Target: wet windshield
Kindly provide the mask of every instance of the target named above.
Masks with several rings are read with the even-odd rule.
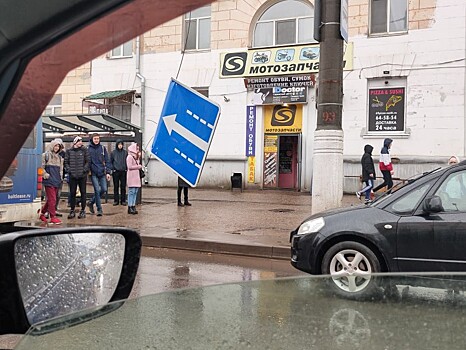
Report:
[[[423,173],[417,174],[407,179],[401,180],[394,185],[391,190],[386,192],[381,195],[376,197],[373,203],[375,203],[379,204],[383,202],[388,198],[390,198],[391,194],[392,194],[409,185],[415,182],[424,177],[439,171],[444,168],[440,167],[439,167],[429,171]]]
[[[46,328],[54,326],[65,326],[68,322],[77,321],[80,317],[69,317],[42,324],[32,329],[19,345],[17,349],[46,349],[55,348],[78,349],[101,349],[104,343],[106,348],[127,349],[159,348],[164,349],[200,349],[223,348],[282,349],[287,348],[340,349],[464,349],[466,338],[464,331],[466,302],[464,277],[451,288],[446,284],[434,287],[435,276],[430,276],[423,287],[409,287],[409,280],[398,280],[401,276],[379,276],[379,285],[384,286],[385,291],[364,301],[353,301],[330,294],[327,287],[328,277],[287,278],[180,290],[130,300],[117,310],[88,322],[46,334],[40,335]]]

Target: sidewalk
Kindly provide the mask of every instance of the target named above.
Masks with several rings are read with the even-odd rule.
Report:
[[[66,220],[68,210],[64,210],[67,202],[61,201],[64,226],[100,225],[123,226],[135,229],[140,232],[144,246],[195,250],[209,252],[234,254],[283,259],[290,259],[289,233],[310,215],[312,198],[308,193],[268,190],[238,191],[203,189],[189,189],[189,197],[192,207],[178,207],[176,203],[176,188],[161,188],[143,187],[143,204],[138,207],[139,215],[127,215],[127,207],[112,205],[112,201],[103,205],[104,216],[97,217],[88,213],[86,219],[80,220],[76,219]],[[341,205],[346,206],[361,204],[355,196],[345,195]]]

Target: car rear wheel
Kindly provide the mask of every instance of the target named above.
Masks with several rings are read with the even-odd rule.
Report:
[[[381,271],[379,260],[369,248],[362,244],[355,242],[348,241],[341,242],[331,247],[326,253],[322,261],[322,273],[331,275],[329,282],[330,286],[337,294],[356,299],[371,297],[379,290],[375,278],[372,274]]]

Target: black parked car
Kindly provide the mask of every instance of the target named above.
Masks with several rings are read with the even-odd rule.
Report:
[[[466,271],[466,163],[460,165],[437,169],[414,178],[368,205],[333,210],[316,214],[308,218],[295,230],[291,232],[291,261],[293,266],[300,270],[313,274],[328,274],[332,276],[331,285],[337,293],[354,298],[365,297],[374,293],[379,287],[374,273],[383,272],[453,272]]]

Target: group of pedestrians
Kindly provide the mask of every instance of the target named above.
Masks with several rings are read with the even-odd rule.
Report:
[[[391,160],[390,151],[393,141],[391,138],[385,138],[380,154],[379,163],[379,170],[381,171],[383,178],[383,182],[374,188],[374,182],[376,178],[375,168],[372,156],[373,146],[369,145],[365,145],[364,149],[364,153],[361,159],[362,173],[361,179],[366,185],[360,190],[355,193],[359,200],[364,193],[366,204],[371,202],[374,197],[374,193],[385,187],[388,192],[393,186],[392,176],[394,173],[393,166]]]
[[[388,192],[393,186],[392,176],[394,172],[390,154],[390,150],[393,142],[391,138],[386,138],[380,153],[379,164],[379,170],[381,171],[383,178],[383,182],[374,188],[374,182],[376,179],[375,169],[372,155],[373,147],[369,144],[364,146],[364,153],[361,159],[362,173],[361,179],[366,185],[360,190],[356,192],[356,195],[360,201],[361,197],[364,193],[366,204],[371,202],[374,197],[374,193],[385,187]],[[456,156],[451,156],[446,164],[453,165],[460,163],[460,159]]]
[[[46,198],[45,203],[40,210],[39,217],[41,221],[47,222],[47,212],[52,224],[62,224],[57,211],[60,193],[64,178],[68,179],[69,189],[69,201],[70,211],[67,219],[74,219],[77,213],[78,220],[86,217],[86,204],[91,214],[102,216],[103,212],[101,198],[108,190],[107,183],[113,175],[114,187],[114,205],[120,205],[128,206],[128,214],[137,214],[136,201],[138,191],[141,186],[140,170],[142,169],[141,158],[141,153],[137,144],[133,143],[125,151],[123,140],[117,140],[115,148],[110,155],[105,146],[101,144],[99,134],[95,133],[91,135],[88,147],[84,146],[82,136],[77,136],[73,139],[72,147],[65,151],[63,141],[58,138],[53,140],[42,156],[43,184],[45,188]],[[88,176],[90,176],[94,191],[92,198],[86,203],[86,185]],[[77,193],[78,187],[81,195],[79,214],[76,211]],[[126,189],[128,185],[128,200],[126,200]]]

